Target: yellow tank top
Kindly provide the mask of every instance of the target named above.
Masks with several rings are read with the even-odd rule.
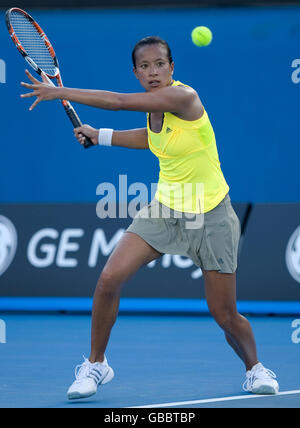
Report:
[[[147,117],[148,141],[150,150],[158,158],[160,167],[159,180],[155,197],[159,202],[174,210],[189,213],[205,213],[216,207],[224,198],[229,191],[229,187],[222,173],[216,144],[215,135],[206,111],[200,119],[192,121],[183,120],[168,112],[164,113],[163,125],[161,131],[157,133],[151,131],[149,121],[149,113]],[[178,81],[174,81],[172,86],[184,85]]]

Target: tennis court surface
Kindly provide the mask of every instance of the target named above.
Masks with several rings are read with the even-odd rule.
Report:
[[[255,396],[242,391],[242,384],[245,379],[243,366],[226,342],[221,331],[210,316],[156,316],[120,315],[113,331],[106,355],[115,372],[115,377],[112,382],[99,388],[97,395],[80,401],[67,401],[66,391],[74,379],[75,366],[82,363],[82,355],[89,356],[90,314],[2,314],[0,317],[6,324],[6,343],[0,343],[0,408],[113,408],[146,407],[178,409],[183,408],[221,408],[231,407],[300,408],[300,374],[298,367],[300,356],[300,344],[295,343],[295,330],[292,326],[293,317],[249,317],[257,340],[259,358],[265,366],[276,372],[280,385],[280,394],[276,396]]]

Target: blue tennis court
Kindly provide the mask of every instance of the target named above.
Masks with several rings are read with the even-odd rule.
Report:
[[[89,356],[90,314],[2,314],[1,319],[6,323],[6,343],[0,343],[0,407],[41,408],[116,408],[147,406],[172,408],[229,407],[296,407],[300,407],[300,377],[298,366],[300,355],[300,345],[292,341],[292,317],[249,317],[256,337],[260,359],[266,367],[276,372],[280,385],[280,394],[276,396],[257,396],[246,393],[241,389],[244,378],[244,367],[225,341],[222,332],[210,316],[156,316],[120,315],[113,331],[107,353],[108,359],[116,374],[112,382],[100,388],[96,396],[78,401],[67,401],[66,390],[74,379],[74,367],[82,362],[82,355]]]

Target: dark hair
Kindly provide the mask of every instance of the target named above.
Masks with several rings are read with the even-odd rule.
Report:
[[[170,47],[166,41],[157,36],[149,36],[140,40],[135,46],[132,52],[132,61],[135,68],[136,66],[136,51],[140,48],[144,46],[147,46],[156,44],[160,44],[166,48],[169,62],[172,63],[173,61]]]

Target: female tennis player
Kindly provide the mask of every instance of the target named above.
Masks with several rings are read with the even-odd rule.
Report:
[[[37,97],[31,109],[44,100],[64,99],[103,109],[148,112],[147,128],[122,131],[107,129],[95,129],[87,125],[75,129],[75,136],[82,145],[88,136],[95,145],[119,146],[138,149],[150,149],[159,160],[160,170],[157,192],[152,202],[138,213],[109,258],[99,278],[94,295],[92,317],[91,354],[78,368],[75,381],[68,390],[69,399],[83,398],[96,394],[98,385],[108,383],[115,375],[104,354],[117,316],[122,284],[142,266],[160,257],[165,253],[187,256],[203,271],[207,303],[212,315],[225,334],[226,340],[245,364],[246,379],[243,385],[244,390],[259,394],[276,394],[279,389],[275,374],[264,367],[258,359],[254,336],[248,320],[238,313],[236,305],[236,277],[238,246],[240,235],[240,223],[231,205],[228,186],[221,170],[214,133],[206,111],[196,91],[183,83],[173,80],[174,64],[168,44],[158,37],[147,37],[136,44],[132,54],[134,74],[146,92],[125,94],[98,90],[86,90],[52,87],[44,78],[42,83],[26,71],[31,84],[22,82],[23,86],[33,91],[21,96],[25,97]],[[186,213],[202,216],[204,221],[196,227],[187,227],[186,217],[177,215]],[[186,183],[192,184],[188,193],[181,192]],[[153,211],[163,213],[167,210],[169,215],[152,216]],[[172,198],[168,191],[172,187]]]

